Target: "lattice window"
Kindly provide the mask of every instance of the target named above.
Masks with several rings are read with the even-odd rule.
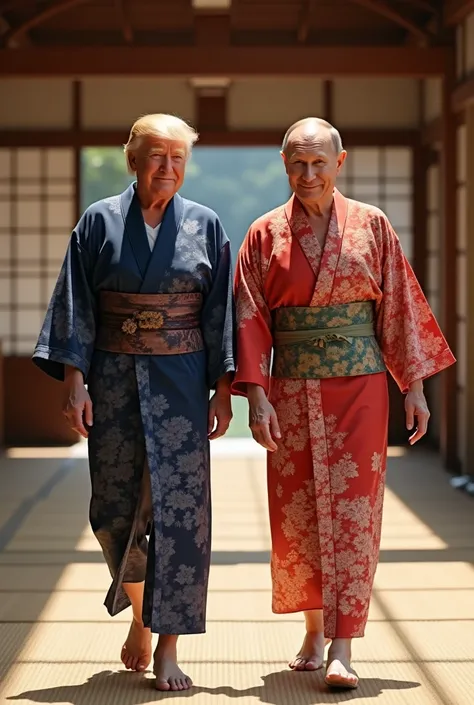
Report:
[[[33,350],[48,302],[55,284],[75,219],[74,151],[68,148],[20,148],[16,149],[0,149],[0,337],[5,355],[29,355]]]
[[[407,258],[412,261],[413,255],[412,209],[413,196],[412,151],[409,147],[390,148],[375,147],[359,147],[348,150],[348,157],[338,180],[338,186],[344,195],[351,198],[378,206],[385,212],[397,233]]]

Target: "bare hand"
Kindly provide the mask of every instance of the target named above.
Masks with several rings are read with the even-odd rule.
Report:
[[[405,399],[406,425],[408,430],[412,430],[414,426],[414,418],[417,417],[417,426],[414,434],[409,438],[409,442],[412,446],[426,434],[430,415],[425,396],[423,391],[418,391],[410,390],[407,394]]]
[[[82,373],[78,370],[67,370],[65,378],[65,399],[63,407],[63,412],[66,417],[71,428],[85,438],[88,438],[88,430],[85,428],[84,421],[90,428],[93,424],[93,411],[92,402],[84,384]]]
[[[208,429],[208,436],[209,440],[214,440],[224,435],[228,429],[232,418],[231,396],[229,392],[222,393],[216,392],[211,399],[209,406]],[[217,420],[217,425],[214,429],[216,422]]]
[[[278,446],[274,439],[280,439],[281,435],[276,412],[266,396],[263,388],[248,390],[249,412],[249,425],[254,439],[268,451],[273,452],[277,450]]]

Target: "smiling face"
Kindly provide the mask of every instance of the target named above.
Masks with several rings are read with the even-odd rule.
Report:
[[[187,155],[187,148],[185,142],[152,135],[144,135],[140,140],[136,148],[130,153],[129,160],[130,167],[135,171],[137,179],[137,185],[141,192],[146,194],[152,201],[161,200],[169,201],[180,188],[184,180]]]
[[[291,189],[302,203],[313,206],[322,205],[331,201],[337,176],[346,158],[346,151],[337,154],[329,128],[311,125],[303,125],[296,128],[289,136],[283,158]]]

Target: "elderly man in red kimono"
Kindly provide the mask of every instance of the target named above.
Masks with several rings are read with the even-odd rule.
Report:
[[[307,632],[302,647],[290,666],[296,670],[314,670],[323,666],[325,644],[331,640],[326,667],[326,683],[331,687],[357,688],[358,677],[351,667],[351,639],[364,636],[379,549],[386,463],[389,404],[386,371],[390,372],[405,397],[406,423],[412,445],[426,433],[429,413],[423,391],[423,380],[455,362],[387,217],[376,207],[347,199],[334,186],[346,157],[338,131],[324,120],[309,118],[292,125],[283,141],[282,156],[293,194],[288,202],[253,222],[239,254],[235,282],[238,318],[238,360],[233,392],[248,396],[252,437],[268,450],[268,488],[272,544],[273,611],[280,614],[304,611]]]

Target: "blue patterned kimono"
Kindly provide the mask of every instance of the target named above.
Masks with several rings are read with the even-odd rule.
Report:
[[[93,404],[94,421],[88,438],[92,493],[89,519],[105,555],[113,580],[104,604],[113,616],[130,604],[121,583],[145,581],[144,622],[154,632],[164,634],[204,633],[211,536],[209,445],[207,435],[209,392],[223,374],[234,371],[234,322],[230,243],[216,214],[208,208],[175,195],[166,210],[155,246],[151,251],[134,183],[123,194],[99,201],[87,209],[74,231],[32,360],[49,375],[62,381],[65,363],[83,372]],[[201,325],[205,350],[183,354],[153,355],[116,354],[95,349],[99,291],[149,294],[202,293]]]

